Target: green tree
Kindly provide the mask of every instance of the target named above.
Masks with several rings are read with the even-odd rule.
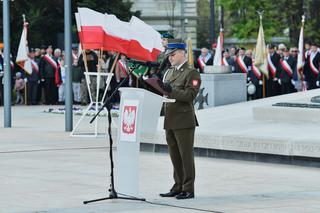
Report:
[[[275,4],[275,0],[257,0],[259,1],[251,0],[241,0],[237,1],[231,0],[227,0],[219,2],[224,6],[227,15],[226,19],[231,19],[231,25],[225,27],[227,32],[229,32],[227,36],[234,36],[241,39],[256,38],[258,33],[259,23],[259,17],[257,11],[264,10],[263,22],[265,33],[266,38],[270,38],[271,36],[275,36],[281,34],[284,29],[284,23],[279,20],[278,17],[280,15],[278,9],[279,4]]]
[[[19,44],[23,23],[22,14],[26,15],[27,22],[29,23],[28,34],[29,47],[38,47],[41,45],[50,45],[57,46],[57,38],[59,33],[63,33],[64,29],[64,0],[22,0],[16,1],[10,2],[10,17],[11,39],[11,44],[13,55],[15,55]],[[77,10],[77,7],[87,7],[100,12],[114,14],[120,19],[127,21],[131,18],[132,15],[139,16],[141,11],[131,12],[132,2],[123,0],[118,1],[108,0],[72,0],[72,22],[73,26],[72,28],[74,35],[77,35],[74,14]],[[2,24],[2,3],[0,6],[0,20]],[[0,28],[1,38],[3,29],[3,28],[1,23]]]
[[[197,36],[197,46],[200,47],[205,47],[209,48],[210,46],[210,4],[208,0],[199,0],[197,4],[197,13],[199,17],[198,19]]]
[[[320,1],[316,0],[236,0],[219,0],[218,4],[222,4],[225,8],[227,16],[226,18],[230,21],[229,25],[225,27],[228,36],[235,37],[242,39],[252,38],[256,38],[258,32],[259,22],[259,18],[256,11],[260,10],[264,10],[263,22],[266,40],[270,40],[272,36],[289,36],[290,40],[290,45],[297,45],[299,37],[299,33],[301,25],[301,16],[305,13],[307,17],[305,26],[305,36],[316,42],[320,42],[320,14],[317,9],[320,8]],[[289,34],[285,34],[287,30]]]

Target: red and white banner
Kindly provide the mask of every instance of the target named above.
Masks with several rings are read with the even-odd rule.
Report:
[[[222,60],[222,65],[227,66],[229,66],[229,64],[226,58],[224,56]]]
[[[242,58],[240,56],[236,58],[236,61],[240,67],[242,71],[242,72],[247,73],[248,73],[248,69]]]
[[[252,70],[255,76],[260,80],[261,80],[262,75],[260,70],[253,64],[252,66]]]
[[[118,62],[120,69],[123,73],[126,77],[128,75],[127,68],[126,64],[122,61],[120,60],[118,60]]]
[[[60,85],[62,82],[61,77],[60,79],[59,68],[59,64],[47,54],[42,57],[55,69],[55,75],[54,73],[55,79],[55,83],[56,85]]]
[[[319,73],[319,71],[317,67],[316,68],[313,62],[314,57],[315,57],[318,52],[312,52],[309,57],[309,64],[312,71],[315,75],[318,75]]]
[[[287,61],[282,59],[281,58],[280,63],[283,68],[289,75],[291,78],[293,75],[293,71],[290,66],[287,62]]]
[[[103,14],[87,8],[78,8],[78,13],[76,13],[77,28],[79,33],[80,40],[82,44],[83,49],[113,50],[124,54],[128,57],[139,60],[146,61],[155,61],[157,57],[163,50],[161,37],[160,33],[155,30],[150,26],[145,23],[138,18],[133,16],[129,22],[124,22],[118,19],[115,15]]]
[[[201,70],[204,70],[204,68],[206,65],[204,61],[199,57],[197,60],[199,67],[200,65]]]
[[[276,68],[271,59],[271,55],[269,53],[267,58],[268,62],[268,67],[272,74],[272,77],[275,78],[276,76]]]
[[[31,58],[31,62],[32,70],[34,70],[38,75],[39,73],[39,67],[37,63],[33,60]]]
[[[137,100],[124,100],[123,105],[121,108],[121,123],[120,140],[123,141],[136,142],[137,138],[137,122],[139,101]]]

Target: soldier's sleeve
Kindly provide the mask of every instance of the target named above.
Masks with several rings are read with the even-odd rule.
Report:
[[[201,83],[201,78],[199,72],[198,72],[194,70],[188,75],[186,83],[184,87],[185,88],[172,88],[172,91],[168,98],[171,98],[178,100],[176,101],[187,102],[193,102],[196,97],[199,91]]]

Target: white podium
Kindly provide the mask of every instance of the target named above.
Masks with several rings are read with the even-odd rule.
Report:
[[[163,102],[174,102],[175,100],[166,98],[155,94],[146,90],[137,88],[120,88],[121,99],[119,111],[120,115],[118,123],[118,135],[115,168],[115,188],[117,192],[133,196],[139,196],[139,162],[140,140],[141,133],[154,133],[157,128],[158,120]]]

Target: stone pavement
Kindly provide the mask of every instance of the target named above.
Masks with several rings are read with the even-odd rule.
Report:
[[[47,213],[67,213],[142,212],[201,212],[196,210],[189,210],[166,206],[154,205],[142,202],[119,200],[109,200],[85,205],[81,204],[85,200],[99,198],[108,195],[107,191],[110,182],[109,177],[110,168],[108,154],[108,141],[104,138],[71,138],[68,133],[64,132],[64,115],[41,113],[46,106],[28,107],[15,105],[12,109],[13,128],[3,128],[3,108],[0,108],[0,200],[0,213],[7,213],[15,212],[24,213],[30,212]],[[168,155],[163,153],[141,152],[140,161],[140,186],[141,196],[152,202],[222,212],[238,213],[255,212],[259,213],[282,212],[294,213],[307,212],[320,212],[320,188],[319,184],[320,174],[319,169],[315,168],[241,161],[196,157],[196,199],[180,201],[173,198],[166,199],[158,197],[158,192],[166,192],[172,183],[171,173],[172,169]]]

